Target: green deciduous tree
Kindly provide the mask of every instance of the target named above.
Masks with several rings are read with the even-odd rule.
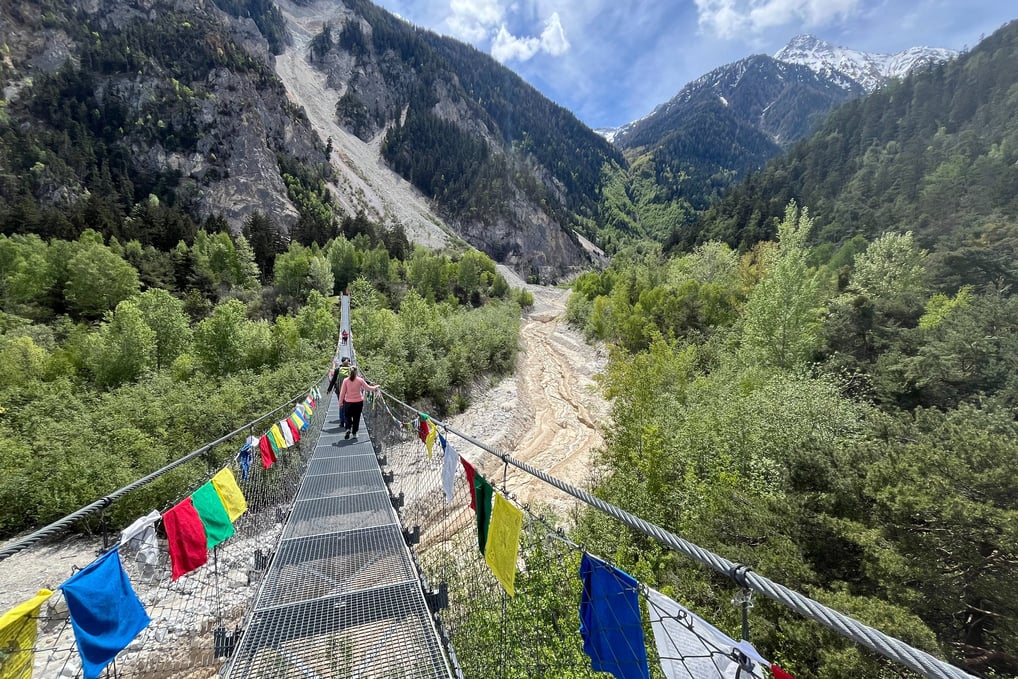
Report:
[[[136,380],[153,364],[156,347],[156,333],[147,324],[143,313],[132,299],[120,302],[97,333],[90,336],[87,345],[89,349],[88,364],[98,386],[108,388]]]
[[[340,292],[345,291],[356,277],[358,269],[358,261],[356,249],[345,237],[339,236],[330,243],[327,249],[327,254],[334,278],[335,291]]]
[[[316,290],[323,295],[331,296],[334,286],[334,279],[331,266],[316,246],[308,248],[298,243],[291,243],[290,248],[276,258],[274,273],[276,287],[288,306],[295,308],[305,302],[308,294],[312,290]]]
[[[0,339],[0,389],[7,389],[27,386],[43,378],[45,373],[49,356],[47,351],[35,343],[32,338],[24,335],[2,335]]]
[[[280,316],[272,326],[272,343],[274,355],[280,361],[293,360],[299,356],[301,347],[300,327],[296,319],[288,316]]]
[[[246,333],[248,321],[244,304],[237,300],[230,300],[215,307],[210,316],[199,323],[194,331],[194,352],[208,374],[223,376],[243,368],[246,352]]]
[[[320,351],[333,348],[338,334],[338,323],[333,313],[331,302],[316,290],[312,290],[308,297],[307,303],[302,307],[296,318],[299,329],[300,336],[309,341],[313,347]]]
[[[280,317],[275,325],[263,320],[247,323],[244,332],[244,354],[243,363],[246,368],[256,370],[265,366],[276,366],[282,356],[274,340],[274,331],[279,322],[287,319],[287,317]]]
[[[182,302],[163,289],[150,289],[138,296],[136,303],[147,325],[155,334],[155,346],[153,354],[156,370],[160,371],[170,366],[177,357],[190,348],[191,332],[187,316]]]
[[[67,264],[67,280],[63,290],[69,307],[85,317],[95,318],[112,309],[120,302],[137,294],[139,287],[139,279],[137,271],[122,258],[114,254],[104,245],[93,242],[83,242],[76,253]]]
[[[467,250],[458,261],[458,271],[457,282],[468,298],[474,293],[479,292],[481,284],[481,275],[486,269],[494,274],[494,263],[487,257],[478,251],[474,250]],[[488,266],[490,261],[490,269]]]
[[[357,277],[349,287],[352,308],[376,308],[385,305],[385,297],[379,293],[367,279],[363,277]]]
[[[420,295],[432,301],[440,300],[448,288],[448,280],[449,270],[443,257],[436,256],[424,248],[419,246],[415,249],[411,258],[406,264],[406,283],[417,290]]]
[[[750,292],[746,304],[743,321],[741,355],[746,363],[790,369],[803,367],[818,347],[820,339],[820,305],[818,276],[807,264],[808,251],[806,242],[812,223],[806,208],[800,211],[793,201],[787,206],[784,220],[778,227],[779,248],[764,264],[765,270],[764,277]]]
[[[366,278],[379,290],[384,294],[390,294],[398,283],[398,268],[394,264],[384,246],[380,245],[363,253],[361,268],[361,274]]]
[[[871,243],[865,251],[856,256],[849,287],[885,305],[894,305],[910,310],[920,307],[926,299],[925,264],[927,253],[916,246],[911,231],[902,234],[890,233],[884,234]]]
[[[691,253],[676,258],[669,263],[669,277],[672,282],[679,283],[687,279],[692,279],[702,284],[713,283],[735,286],[739,281],[739,257],[728,245],[717,241],[711,241],[697,246]]]
[[[0,308],[9,311],[21,311],[26,307],[25,311],[39,313],[46,302],[46,295],[55,283],[56,278],[48,260],[46,244],[35,234],[9,237],[0,234]]]
[[[308,287],[310,292],[316,292],[323,296],[332,296],[334,288],[335,282],[334,274],[332,272],[331,266],[326,258],[320,255],[316,255],[311,258],[308,275]]]
[[[308,249],[298,243],[291,243],[290,249],[276,257],[274,269],[274,283],[280,294],[292,303],[302,299],[308,289],[308,280],[311,260]]]
[[[201,229],[196,235],[191,251],[194,258],[196,270],[210,279],[214,285],[224,288],[243,285],[246,281],[244,275],[248,272],[242,272],[234,243],[229,234],[222,232],[210,234]]]

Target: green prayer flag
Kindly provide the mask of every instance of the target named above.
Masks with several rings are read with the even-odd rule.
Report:
[[[211,481],[209,481],[194,492],[191,497],[193,505],[206,531],[207,546],[209,549],[235,534],[235,530],[228,513],[220,497]]]
[[[476,514],[478,537],[478,541],[480,552],[484,555],[492,510],[493,494],[493,487],[479,474],[475,474],[474,481],[476,500]]]
[[[268,441],[270,446],[274,453],[279,454],[282,450],[277,440],[275,435],[271,429],[266,432],[265,436]]]

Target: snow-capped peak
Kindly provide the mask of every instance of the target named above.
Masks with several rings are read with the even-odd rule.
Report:
[[[621,129],[621,127],[600,127],[598,128],[594,128],[593,131],[604,138],[610,143],[614,142],[615,138]]]
[[[796,36],[773,56],[780,61],[804,65],[822,75],[836,79],[840,73],[855,81],[868,92],[873,91],[890,79],[904,76],[917,67],[954,58],[958,53],[953,50],[941,48],[915,47],[893,54],[868,53],[833,45],[808,34]]]

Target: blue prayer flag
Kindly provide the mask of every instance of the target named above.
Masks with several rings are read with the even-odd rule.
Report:
[[[133,589],[121,563],[118,549],[114,549],[74,575],[61,585],[68,608],[78,650],[81,657],[84,679],[98,679],[105,667],[149,624],[150,619]]]
[[[630,575],[584,553],[580,568],[580,576],[583,588],[580,606],[580,633],[583,639],[583,651],[590,657],[592,670],[612,673],[617,679],[649,679],[649,670],[639,606],[637,581]]]
[[[239,461],[241,469],[242,480],[246,480],[249,478],[250,468],[253,457],[253,452],[258,449],[259,442],[259,438],[254,436],[248,436],[239,453]]]
[[[240,452],[239,461],[241,469],[241,474],[242,480],[247,480],[249,476],[252,457],[250,449]]]

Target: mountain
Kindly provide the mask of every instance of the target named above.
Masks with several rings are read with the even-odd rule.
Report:
[[[287,101],[285,90],[272,71],[273,52],[285,48],[286,30],[277,9],[265,0],[211,2],[146,0],[98,0],[80,3],[7,3],[0,10],[0,33],[6,36],[0,74],[3,94],[0,109],[0,225],[2,232],[35,232],[44,236],[75,238],[85,228],[167,249],[194,234],[196,224],[212,220],[238,230],[257,213],[267,216],[284,233],[299,226],[310,212],[295,199],[300,192],[313,192],[334,174],[305,115]]]
[[[624,163],[621,153],[567,112],[490,57],[466,44],[417,28],[365,0],[346,0],[341,8],[323,1],[308,6],[321,27],[309,40],[308,57],[324,76],[327,88],[338,95],[335,112],[340,126],[366,143],[378,144],[383,161],[433,201],[440,215],[467,241],[499,260],[513,265],[525,275],[552,278],[590,260],[572,227],[596,222],[602,166]]]
[[[616,226],[654,238],[683,241],[682,227],[691,225],[700,213],[716,201],[726,189],[811,133],[831,110],[899,76],[946,60],[956,54],[947,49],[915,48],[893,55],[877,55],[834,47],[811,36],[797,36],[773,58],[760,54],[720,67],[686,85],[673,99],[655,108],[649,115],[620,127],[598,130],[602,136],[622,150],[631,168],[616,171],[607,181],[601,221],[606,226],[601,240],[616,239],[610,230]]]
[[[859,85],[843,85],[819,75],[804,66],[785,63],[764,55],[756,55],[714,70],[685,86],[675,97],[645,117],[615,130],[614,144],[623,150],[632,167],[628,175],[632,184],[625,192],[633,201],[632,220],[643,224],[646,234],[665,239],[675,223],[690,222],[698,211],[706,209],[731,183],[760,168],[786,146],[809,132],[831,108],[863,93]]]
[[[484,53],[416,28],[364,0],[337,2],[250,0],[51,0],[0,6],[0,32],[7,37],[0,59],[0,233],[34,232],[47,237],[75,238],[84,228],[166,249],[190,238],[202,224],[239,231],[252,220],[278,233],[270,241],[322,242],[336,233],[343,218],[360,216],[401,230],[418,243],[438,248],[462,237],[499,260],[515,266],[525,275],[549,280],[590,261],[575,227],[593,233],[603,164],[624,164],[621,153]]]
[[[791,198],[812,211],[819,240],[836,245],[860,235],[870,240],[887,231],[913,231],[918,241],[931,252],[935,276],[947,289],[965,284],[1018,284],[1018,108],[1014,100],[1018,85],[1018,23],[1013,21],[955,60],[938,63],[882,87],[866,98],[854,100],[835,111],[815,133],[733,190],[681,238],[681,246],[716,239],[744,248],[774,236],[774,226]]]
[[[622,149],[638,149],[661,144],[670,135],[688,125],[690,120],[706,113],[716,117],[724,117],[754,129],[769,139],[774,146],[781,146],[800,138],[809,131],[816,118],[850,97],[862,94],[861,88],[832,81],[803,66],[785,63],[764,55],[755,55],[714,70],[687,85],[671,100],[659,106],[649,115],[620,129],[614,141]]]
[[[868,53],[832,45],[811,35],[805,34],[796,36],[785,46],[774,55],[775,59],[788,63],[804,65],[820,75],[846,85],[857,84],[867,93],[872,92],[892,79],[904,77],[913,71],[955,58],[959,52],[943,48],[915,47],[893,54]]]

